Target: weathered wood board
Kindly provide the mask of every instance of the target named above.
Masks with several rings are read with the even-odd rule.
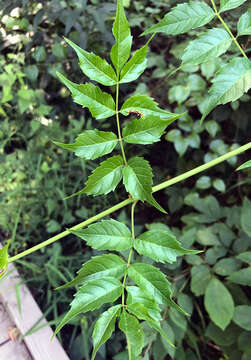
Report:
[[[11,341],[5,342],[8,338],[8,334],[9,330],[15,326],[14,324],[9,317],[3,306],[4,305],[0,303],[0,360],[32,360],[32,359],[29,352],[24,343],[20,343],[17,341]]]
[[[8,267],[8,273],[0,280],[0,301],[12,322],[19,330],[22,335],[26,334],[34,325],[38,321],[42,318],[43,314],[42,313],[27,287],[22,282],[17,271],[11,263]],[[24,337],[24,342],[31,355],[30,358],[21,357],[21,353],[16,352],[16,357],[13,357],[13,360],[69,360],[69,358],[56,337],[51,340],[53,333],[52,329],[48,326],[47,326],[29,335]],[[3,357],[3,347],[0,347],[0,360],[12,360],[12,358],[6,354]],[[21,314],[19,310],[16,292],[16,288],[18,285],[21,301]],[[38,326],[46,323],[46,320],[42,319]],[[2,331],[6,331],[0,327],[0,337],[2,340]],[[2,326],[2,322],[0,319],[0,326]],[[4,338],[4,342],[6,334],[3,334]]]

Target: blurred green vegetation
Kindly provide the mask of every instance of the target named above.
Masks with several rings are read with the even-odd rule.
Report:
[[[83,82],[87,79],[79,71],[76,58],[63,39],[65,35],[84,48],[106,58],[112,42],[111,28],[116,6],[115,1],[84,0],[50,1],[11,0],[0,2],[0,15],[2,26],[0,30],[1,51],[0,60],[0,118],[0,197],[1,201],[0,224],[0,240],[12,238],[11,251],[13,255],[105,209],[123,199],[125,194],[121,187],[117,193],[104,197],[81,197],[64,200],[67,196],[82,188],[87,176],[95,166],[95,162],[86,162],[55,146],[51,140],[70,142],[84,129],[90,129],[97,126],[88,111],[73,103],[67,91],[56,78],[55,71],[65,72],[72,81]],[[251,208],[250,170],[234,172],[238,165],[249,159],[248,154],[244,154],[239,158],[233,158],[203,174],[158,193],[156,198],[169,213],[164,217],[148,206],[139,205],[136,211],[136,231],[169,226],[186,248],[196,244],[204,249],[204,254],[182,257],[174,264],[162,265],[162,269],[173,283],[175,294],[179,303],[191,314],[191,318],[184,318],[173,310],[165,312],[164,329],[177,344],[176,351],[162,341],[153,330],[144,326],[148,335],[143,359],[195,359],[214,359],[247,360],[251,358],[250,330],[251,240],[250,216]],[[161,142],[145,148],[127,144],[127,154],[141,153],[151,162],[155,175],[154,184],[193,168],[249,141],[251,107],[250,94],[231,104],[217,107],[201,127],[199,122],[207,94],[210,80],[218,69],[237,51],[234,47],[220,61],[193,66],[187,66],[170,77],[169,73],[179,66],[182,53],[187,43],[206,28],[202,28],[176,37],[158,36],[151,43],[147,70],[137,83],[120,87],[123,100],[134,92],[152,95],[163,108],[176,112],[187,112],[184,116],[171,125]],[[57,322],[72,299],[72,290],[54,291],[54,288],[72,279],[77,269],[95,253],[76,238],[70,237],[19,261],[18,265],[24,277],[51,324]],[[159,19],[173,6],[181,1],[149,0],[125,0],[124,3],[133,32],[135,49],[144,43],[144,38],[138,36]],[[61,332],[62,341],[72,360],[88,359],[88,353],[91,348],[90,338],[97,312],[75,320]],[[210,294],[205,290],[212,276],[219,279],[229,290],[236,306],[233,322],[223,331],[211,320],[221,314],[208,314],[204,303],[223,301],[221,293]],[[97,359],[127,360],[123,336],[118,333],[98,352]],[[246,4],[223,16],[235,32],[238,17],[248,8]],[[127,210],[114,214],[120,221],[129,222]],[[114,129],[114,123],[98,123],[99,128]],[[250,51],[250,39],[243,37],[241,45]]]

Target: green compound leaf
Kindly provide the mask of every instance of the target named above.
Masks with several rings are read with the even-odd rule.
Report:
[[[3,276],[7,269],[8,259],[8,254],[9,242],[1,249],[0,250],[0,279]]]
[[[147,116],[146,118],[141,118],[132,120],[127,126],[123,129],[122,134],[124,141],[128,143],[139,144],[152,144],[156,142],[160,141],[160,137],[163,135],[164,131],[167,126],[165,122],[158,117]]]
[[[101,314],[95,324],[94,329],[92,336],[93,340],[93,351],[92,355],[91,360],[95,359],[96,354],[101,346],[103,344],[110,338],[115,329],[115,325],[116,319],[120,314],[121,309],[121,305],[117,305],[110,308],[105,312]]]
[[[99,167],[95,169],[89,177],[87,182],[85,188],[74,195],[79,195],[85,193],[89,195],[97,195],[106,194],[114,190],[122,178],[122,173],[123,161],[122,156],[118,155],[110,158],[102,162]]]
[[[124,310],[120,318],[119,325],[120,330],[124,333],[126,337],[128,350],[129,360],[137,360],[138,356],[140,355],[144,345],[144,335],[141,324],[139,322],[134,316],[129,314]]]
[[[145,306],[148,310],[150,316],[157,321],[161,321],[162,317],[161,316],[160,309],[153,296],[149,296],[149,294],[145,292],[140,288],[136,286],[128,286],[126,287],[127,295],[127,305],[131,305],[137,303],[139,303]]]
[[[62,286],[58,287],[57,290],[73,286],[82,285],[87,282],[95,279],[106,277],[111,277],[121,279],[126,269],[126,263],[122,258],[117,255],[113,254],[103,254],[103,255],[92,257],[90,260],[83,264],[82,268],[78,271],[77,276],[71,281]],[[79,237],[86,239],[85,235]]]
[[[204,2],[194,1],[190,1],[192,2],[180,4],[175,7],[158,23],[145,31],[143,34],[144,35],[151,33],[159,32],[163,32],[166,34],[175,35],[184,33],[188,31],[202,26],[206,24],[212,20],[215,15],[212,9]]]
[[[87,229],[77,230],[72,230],[71,232],[82,239],[86,241],[88,245],[95,249],[100,250],[112,250],[122,251],[131,248],[132,244],[132,239],[130,230],[124,224],[112,219],[108,220],[104,220],[100,222],[90,225]]]
[[[238,99],[246,92],[250,89],[251,85],[251,60],[244,58],[237,58],[233,59],[219,71],[217,72],[216,76],[213,81],[213,84],[209,91],[210,95],[209,99],[204,111],[201,121],[212,111],[212,109],[218,105],[223,104],[234,101]]]
[[[248,10],[248,11],[241,16],[238,22],[237,27],[238,32],[238,36],[245,35],[251,35],[251,9]]]
[[[224,331],[225,329],[231,321],[233,317],[234,313],[234,303],[231,295],[227,288],[223,284],[223,283],[216,278],[212,278],[209,283],[206,290],[204,300],[206,309],[212,321],[219,327]]]
[[[158,322],[150,316],[148,309],[143,304],[139,303],[134,303],[130,305],[127,304],[127,311],[136,316],[138,319],[146,321],[148,325],[158,331],[163,338],[173,347],[174,347],[174,345],[167,335],[160,326]]]
[[[191,41],[185,50],[182,59],[182,64],[190,63],[196,65],[209,61],[221,55],[226,52],[229,47],[231,46],[232,40],[230,36],[226,30],[218,28],[214,28],[207,31],[206,33],[199,36],[198,39]]]
[[[248,268],[244,268],[238,271],[233,272],[227,279],[232,282],[238,284],[245,286],[251,286],[251,267],[246,267]]]
[[[251,167],[251,160],[248,160],[248,161],[244,163],[236,169],[236,171],[243,170]]]
[[[98,120],[105,119],[114,115],[115,113],[115,103],[111,95],[105,92],[102,92],[99,87],[92,84],[93,83],[80,84],[76,84],[70,81],[61,74],[57,72],[57,75],[63,84],[71,91],[74,102],[88,108],[92,115],[94,117]]]
[[[79,65],[84,74],[92,80],[96,81],[104,85],[109,86],[117,84],[117,78],[114,70],[111,65],[108,64],[105,60],[94,54],[86,51],[81,48],[70,40],[65,38],[65,40],[76,52],[79,59]]]
[[[186,249],[182,247],[175,237],[171,232],[163,230],[156,231],[154,230],[150,230],[140,235],[134,242],[134,247],[137,252],[141,255],[148,256],[154,260],[162,263],[167,262],[171,263],[175,262],[178,256],[182,256],[186,254],[196,254],[200,252],[200,251]]]
[[[186,314],[172,299],[172,295],[171,286],[170,282],[166,279],[165,275],[157,268],[151,265],[143,263],[134,263],[129,267],[128,272],[129,277],[145,292],[155,299],[158,304],[166,304],[177,309],[179,311]]]
[[[219,13],[232,9],[233,9],[243,4],[246,0],[220,0],[220,8]]]
[[[122,0],[117,0],[117,8],[116,17],[113,26],[113,34],[115,38],[115,43],[112,48],[110,55],[112,62],[116,69],[118,74],[130,56],[132,40],[129,23],[126,18],[123,6]]]
[[[171,123],[183,115],[184,114],[175,114],[164,110],[158,107],[158,103],[154,101],[154,99],[146,95],[135,95],[130,97],[130,98],[126,100],[121,109],[120,112],[121,113],[126,116],[133,112],[137,111],[141,113],[143,117],[152,116],[159,117],[163,120],[168,120],[170,121],[167,125]]]
[[[83,158],[87,160],[93,160],[99,157],[110,153],[115,147],[118,142],[117,136],[112,132],[107,132],[101,131],[94,129],[96,130],[87,130],[83,133],[78,136],[73,144],[66,144],[54,141],[54,144],[63,148],[74,152],[77,157]]]
[[[147,61],[146,56],[148,51],[148,47],[146,44],[145,46],[135,52],[131,59],[126,63],[121,72],[120,77],[120,83],[126,83],[131,82],[135,80],[143,73],[146,68],[147,64]]]
[[[103,304],[115,302],[122,294],[122,286],[121,282],[117,279],[109,277],[99,279],[95,279],[82,286],[77,292],[74,299],[71,304],[71,308],[57,327],[54,334],[55,336],[62,328],[62,327],[78,314],[85,313],[100,308]]]
[[[152,170],[148,162],[144,159],[140,157],[133,157],[128,161],[128,165],[123,168],[123,182],[127,190],[135,200],[141,200],[142,202],[146,201],[150,204],[154,206],[159,210],[165,213],[165,211],[154,199],[152,195]]]

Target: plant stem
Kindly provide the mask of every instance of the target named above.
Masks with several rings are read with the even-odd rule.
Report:
[[[135,207],[137,203],[137,201],[134,201],[131,208],[131,231],[133,242],[132,241],[132,246],[130,250],[127,263],[127,267],[125,271],[122,286],[122,307],[126,306],[125,305],[125,286],[128,270],[128,269],[130,265],[133,252],[133,245],[135,238],[134,221],[134,213]]]
[[[248,59],[248,58],[244,51],[240,45],[236,38],[233,34],[228,26],[223,19],[218,11],[215,3],[214,0],[210,0],[212,4],[214,11],[216,15],[221,22],[223,26],[224,26],[226,30],[232,38],[234,42],[240,51],[243,56]]]
[[[34,252],[44,247],[53,243],[58,240],[63,238],[69,234],[71,230],[77,230],[82,228],[93,223],[110,214],[128,205],[134,201],[132,198],[129,198],[100,213],[61,233],[47,240],[8,259],[9,263],[21,258]],[[210,168],[225,161],[234,156],[236,156],[251,148],[251,142],[244,145],[213,160],[194,169],[173,178],[153,187],[153,192],[157,192],[182,181],[186,179]]]
[[[120,144],[122,154],[124,162],[124,163],[127,167],[127,162],[123,145],[123,142],[121,134],[120,125],[119,116],[119,112],[118,105],[119,107],[118,101],[119,103],[119,74],[118,77],[116,87],[116,119],[118,132],[118,136]]]

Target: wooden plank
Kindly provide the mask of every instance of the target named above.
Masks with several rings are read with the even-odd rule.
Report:
[[[9,264],[7,273],[1,281],[0,284],[0,300],[4,305],[6,310],[20,332],[24,335],[42,317],[42,313],[27,287],[21,283],[21,279],[13,264]],[[51,340],[53,333],[53,331],[48,325],[32,334],[25,337],[24,341],[34,360],[69,360],[69,358],[56,337]],[[18,305],[15,288],[19,283],[19,289],[21,300],[21,315],[18,309]],[[46,323],[46,320],[42,320],[39,325]],[[8,359],[7,357],[3,359],[0,356],[0,360],[4,360]]]
[[[15,326],[9,317],[2,304],[0,302],[0,360],[32,360],[32,359],[24,343],[20,343],[17,341],[10,341],[6,343],[4,343],[8,338],[8,333],[9,329],[14,327]]]

